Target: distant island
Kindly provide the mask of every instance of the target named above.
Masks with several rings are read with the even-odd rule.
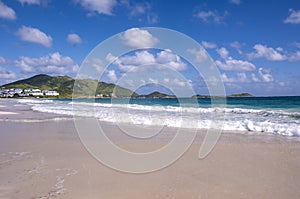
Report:
[[[72,98],[75,80],[68,76],[51,76],[43,74],[39,74],[29,78],[17,81],[7,84],[0,86],[0,97],[41,97]],[[176,96],[163,93],[157,91],[147,94],[140,95],[130,90],[111,83],[100,82],[96,80],[86,79],[81,80],[77,80],[75,85],[76,87],[76,91],[75,96],[81,97],[112,98],[123,98],[127,97],[140,98],[176,98]],[[239,94],[233,94],[225,97],[233,98],[236,97],[255,97],[249,93],[241,93]],[[220,96],[216,96],[204,95],[199,94],[190,97],[195,98],[217,98]],[[93,90],[90,88],[94,88]]]
[[[232,94],[226,97],[256,97],[252,95],[253,94],[247,93],[242,93],[238,94]]]
[[[149,94],[145,95],[139,95],[136,97],[141,98],[176,98],[176,96],[174,95],[170,95],[156,91]]]
[[[249,93],[241,93],[239,94],[232,94],[225,97],[230,98],[245,97],[256,97]],[[223,96],[214,96],[206,95],[196,94],[198,95],[193,95],[192,98],[223,98]]]

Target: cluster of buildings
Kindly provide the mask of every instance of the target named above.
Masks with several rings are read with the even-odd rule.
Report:
[[[13,88],[7,89],[3,88],[2,90],[0,87],[0,97],[6,98],[9,97],[55,97],[59,96],[59,93],[57,91],[51,90],[43,90],[31,88],[22,89],[18,88]]]

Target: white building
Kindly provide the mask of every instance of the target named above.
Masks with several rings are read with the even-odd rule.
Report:
[[[59,96],[59,93],[57,91],[51,90],[43,90],[42,93],[46,96]]]

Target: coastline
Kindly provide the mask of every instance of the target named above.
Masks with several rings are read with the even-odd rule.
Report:
[[[129,174],[116,171],[109,168],[100,163],[91,156],[82,145],[76,131],[72,117],[32,111],[29,106],[23,105],[9,107],[10,102],[1,100],[0,111],[20,113],[18,114],[0,114],[0,199],[15,198],[32,198],[36,199],[53,198],[71,199],[92,198],[298,198],[300,194],[298,187],[300,180],[300,142],[296,139],[291,139],[281,136],[272,135],[229,133],[223,133],[213,151],[204,160],[199,160],[197,155],[205,133],[200,131],[190,149],[178,160],[167,168],[147,174]],[[117,126],[106,122],[100,122],[110,135],[112,140],[125,149],[138,152],[151,151],[165,145],[176,128],[166,128],[166,135],[149,141],[132,141],[122,134]]]

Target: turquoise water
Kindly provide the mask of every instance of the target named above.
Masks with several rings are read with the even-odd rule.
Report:
[[[271,108],[278,109],[300,109],[300,96],[286,96],[282,97],[246,97],[236,98],[216,99],[213,100],[218,104],[223,104],[225,101],[227,107],[243,108],[264,109],[273,109]],[[198,104],[194,104],[196,99],[190,98],[182,98],[178,99],[170,98],[164,98],[144,99],[138,98],[126,99],[128,98],[120,99],[111,99],[100,98],[96,99],[82,99],[76,100],[82,102],[87,102],[94,103],[92,102],[109,104],[113,103],[118,104],[127,104],[128,102],[131,104],[135,104],[151,106],[159,105],[164,106],[172,106],[179,107],[177,106],[194,107],[202,107],[204,108],[211,107],[211,99],[207,98],[198,98],[197,100]],[[53,101],[58,101],[71,102],[73,99],[56,99]]]
[[[300,136],[300,97],[252,97],[250,98],[238,98],[216,99],[201,98],[197,99],[193,98],[165,99],[126,99],[79,99],[75,101],[71,99],[20,99],[19,102],[31,105],[33,110],[53,113],[86,117],[95,117],[102,121],[117,123],[127,123],[137,125],[153,125],[202,129],[217,128],[212,125],[212,121],[217,121],[223,123],[221,129],[236,132],[259,132],[265,134],[274,134],[286,136]]]

